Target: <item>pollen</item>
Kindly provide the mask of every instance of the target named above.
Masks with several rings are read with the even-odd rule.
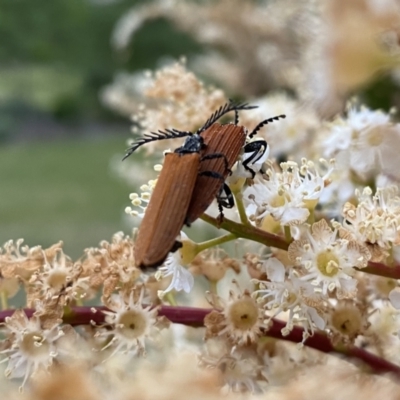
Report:
[[[317,265],[318,269],[321,273],[322,274],[329,277],[333,277],[338,274],[339,270],[339,262],[336,256],[328,249],[328,250],[324,252],[319,254],[317,257]]]
[[[30,357],[39,357],[42,355],[47,358],[49,351],[49,346],[45,339],[40,331],[36,331],[32,332],[28,332],[24,334],[20,344],[20,348],[23,353]]]
[[[273,207],[281,207],[285,205],[286,201],[284,196],[281,190],[272,200],[270,203],[270,206]]]
[[[135,339],[144,335],[147,329],[148,321],[145,315],[141,312],[137,310],[127,310],[119,316],[118,320],[116,321],[116,325],[118,333],[128,339]]]
[[[253,326],[258,323],[259,313],[259,309],[256,303],[251,297],[245,297],[238,300],[230,305],[227,315],[227,317],[231,322],[235,329],[246,331],[252,329]]]
[[[358,307],[354,304],[350,303],[346,303],[339,306],[333,311],[331,315],[330,320],[331,329],[337,334],[348,339],[354,339],[366,329],[366,325],[362,313]]]

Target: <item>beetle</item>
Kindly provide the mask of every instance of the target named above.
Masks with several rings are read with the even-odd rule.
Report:
[[[220,213],[222,218],[222,207],[233,207],[233,200],[228,187],[223,183],[239,155],[246,141],[247,133],[244,127],[238,125],[238,111],[256,108],[245,103],[237,104],[230,102],[219,108],[195,133],[173,129],[146,134],[129,148],[124,159],[134,152],[140,146],[155,140],[161,140],[187,136],[185,143],[174,152],[166,155],[164,165],[146,211],[137,236],[135,248],[135,262],[141,268],[156,267],[162,264],[169,252],[177,250],[182,245],[175,240],[184,224],[189,225],[204,213],[216,196]],[[245,146],[245,152],[253,152],[243,164],[249,171],[253,172],[246,165],[252,160],[257,159],[260,144],[266,148],[266,141],[258,141],[258,147],[252,142]],[[222,125],[216,122],[219,118],[231,111],[235,111],[235,124]],[[261,122],[248,137],[252,137],[264,124],[285,116],[277,116]],[[226,197],[221,196],[223,192],[228,193]]]
[[[219,152],[203,152],[207,145],[200,133],[204,132],[202,128],[209,126],[205,130],[212,129],[216,119],[225,113],[237,108],[244,109],[251,107],[246,104],[238,105],[228,104],[215,112],[200,130],[194,134],[173,130],[167,130],[165,136],[172,137],[187,135],[186,142],[173,152],[166,154],[164,164],[138,232],[135,243],[135,261],[137,266],[142,269],[156,267],[163,263],[169,252],[177,250],[182,244],[175,240],[184,225],[192,195],[198,178],[203,176],[219,181],[219,187],[225,178],[225,171],[229,172],[230,168],[237,159],[229,158],[224,154]],[[221,158],[221,166],[224,174],[211,170],[199,168],[203,161],[210,161]],[[150,140],[146,138],[135,143],[125,157],[129,156],[138,147]],[[156,138],[162,137],[163,131],[156,135]]]

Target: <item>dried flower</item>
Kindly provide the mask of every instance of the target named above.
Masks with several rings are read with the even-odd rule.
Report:
[[[138,354],[140,355],[145,353],[145,339],[149,338],[155,333],[157,320],[157,308],[152,308],[150,305],[146,307],[142,307],[143,291],[136,302],[131,294],[127,303],[121,295],[114,295],[109,303],[110,311],[102,311],[106,316],[105,321],[113,328],[100,332],[95,335],[98,337],[108,337],[112,334],[112,338],[102,349],[114,348],[110,357],[120,353],[130,353],[134,355]]]
[[[30,376],[42,369],[48,370],[53,363],[54,359],[58,356],[57,347],[57,341],[63,336],[63,332],[58,324],[54,325],[51,329],[43,329],[39,318],[35,316],[29,320],[23,310],[16,310],[12,316],[5,319],[5,327],[9,333],[9,348],[1,351],[0,354],[8,356],[1,362],[9,362],[5,371],[6,377],[13,378],[18,378],[23,377],[22,388]]]
[[[235,345],[242,346],[248,344],[255,343],[258,338],[268,330],[268,322],[266,324],[263,309],[257,301],[253,298],[248,290],[240,291],[236,281],[232,282],[237,286],[236,291],[231,290],[229,294],[229,299],[226,301],[220,297],[209,295],[209,301],[214,307],[219,308],[222,306],[222,311],[214,311],[206,317],[205,323],[207,330],[207,337],[218,336],[226,337],[231,342]]]

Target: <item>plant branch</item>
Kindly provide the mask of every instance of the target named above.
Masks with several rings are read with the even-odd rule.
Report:
[[[267,246],[278,248],[283,250],[287,250],[289,245],[283,238],[277,235],[269,233],[251,225],[244,225],[228,219],[225,217],[222,223],[218,222],[217,219],[205,214],[200,218],[206,222],[218,228],[221,228],[237,236],[238,237],[247,239],[258,242]]]
[[[231,233],[227,234],[219,237],[203,242],[197,244],[196,247],[196,254],[197,254],[207,249],[236,239],[238,237],[237,236]]]
[[[325,353],[335,353],[344,355],[349,358],[362,361],[367,366],[367,370],[374,373],[391,373],[400,379],[400,367],[361,348],[353,346],[346,346],[335,347],[324,333],[317,332],[305,341],[305,345]],[[178,323],[195,327],[200,327],[204,326],[204,317],[213,310],[187,307],[163,306],[159,308],[159,316],[164,316],[174,323]],[[100,324],[104,323],[104,314],[100,311],[108,309],[104,307],[74,307],[67,309],[63,317],[63,322],[73,326],[82,325],[88,325],[91,323]],[[273,319],[271,327],[265,334],[268,336],[297,343],[302,341],[304,330],[300,327],[295,326],[287,336],[282,336],[281,330],[285,327],[286,323],[279,320]],[[5,322],[5,318],[12,315],[15,310],[6,310],[0,312],[0,323]],[[35,310],[29,309],[24,309],[25,314],[30,318],[33,314]]]
[[[202,219],[206,222],[218,228],[224,229],[238,237],[248,239],[262,244],[266,246],[278,248],[283,250],[287,250],[291,242],[286,241],[283,237],[273,234],[267,232],[251,225],[246,225],[224,218],[224,222],[220,223],[214,218],[206,214],[203,214]],[[394,266],[389,266],[381,263],[369,262],[367,267],[365,268],[358,269],[359,271],[379,276],[395,279],[400,279],[400,265]]]
[[[381,263],[369,262],[367,267],[365,268],[358,269],[359,271],[384,277],[395,279],[400,279],[400,265],[394,266],[389,266]]]

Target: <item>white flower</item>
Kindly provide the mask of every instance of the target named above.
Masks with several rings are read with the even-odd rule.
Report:
[[[367,248],[355,241],[338,238],[338,231],[330,228],[325,220],[321,220],[313,224],[311,229],[304,232],[305,238],[292,242],[289,247],[288,254],[290,259],[298,266],[302,266],[306,271],[305,275],[301,276],[300,280],[309,281],[316,287],[320,287],[324,296],[329,291],[336,289],[338,298],[349,297],[354,297],[356,293],[356,287],[357,281],[352,278],[355,267],[360,268],[366,267],[367,263],[371,256]]]
[[[400,309],[400,288],[398,287],[397,287],[391,291],[388,296],[391,303],[394,308],[399,309]]]
[[[310,213],[309,209],[313,209],[316,205],[321,194],[324,188],[324,183],[326,179],[332,171],[332,166],[325,175],[321,177],[314,164],[304,159],[300,168],[296,162],[291,162],[281,163],[282,172],[276,172],[272,167],[267,170],[268,180],[257,178],[255,184],[246,188],[243,195],[246,206],[246,211],[251,217],[261,221],[267,216],[270,215],[282,225],[297,225],[306,221]],[[321,160],[322,164],[327,162]]]
[[[156,326],[158,309],[151,306],[142,307],[143,294],[143,290],[136,302],[131,294],[127,303],[122,295],[114,295],[108,305],[111,311],[102,311],[106,316],[104,321],[112,326],[112,330],[108,329],[104,331],[98,331],[95,337],[103,337],[107,338],[113,333],[113,338],[109,341],[107,345],[102,348],[102,351],[112,346],[116,346],[110,357],[120,352],[126,353],[131,352],[135,355],[145,353],[145,339],[151,336],[157,330]]]
[[[13,378],[24,378],[20,389],[22,389],[28,378],[40,370],[46,370],[53,364],[53,360],[58,356],[57,344],[57,340],[65,334],[57,323],[49,329],[43,329],[39,318],[35,315],[29,320],[23,310],[16,310],[12,316],[5,319],[5,327],[9,330],[12,336],[10,337],[11,347],[0,352],[0,353],[8,356],[0,362],[9,362],[5,372],[6,377]]]
[[[389,249],[393,244],[398,245],[400,241],[399,231],[400,227],[400,200],[398,187],[393,186],[383,188],[378,188],[374,196],[372,190],[367,187],[362,192],[356,191],[358,199],[357,207],[350,203],[346,203],[343,209],[343,216],[345,219],[342,225],[360,241],[372,244],[376,244],[383,249]]]
[[[45,256],[45,262],[42,271],[36,271],[32,276],[29,283],[43,293],[46,299],[50,299],[60,297],[62,294],[66,303],[72,299],[76,299],[80,300],[86,296],[89,289],[89,277],[81,277],[82,270],[79,264],[73,264],[60,248],[56,253],[56,256],[49,262]]]
[[[256,354],[250,346],[230,346],[228,342],[219,338],[213,338],[206,341],[205,351],[200,357],[200,365],[209,369],[214,369],[218,370],[225,384],[224,389],[236,392],[242,392],[246,390],[255,393],[260,393],[264,385],[268,380],[268,363],[269,359],[267,354],[261,363]]]
[[[157,279],[161,279],[172,275],[172,279],[170,285],[163,291],[159,293],[160,297],[173,290],[178,291],[185,291],[187,294],[191,291],[194,285],[194,277],[185,267],[181,265],[182,260],[180,250],[169,254],[166,260],[162,266],[158,270],[156,274]]]
[[[255,291],[253,295],[258,297],[260,301],[265,302],[264,306],[266,310],[271,310],[273,313],[271,317],[272,318],[285,311],[289,311],[288,321],[285,327],[282,331],[282,335],[287,335],[293,328],[293,323],[298,322],[302,324],[305,330],[303,337],[303,341],[309,336],[309,332],[314,333],[314,326],[322,330],[325,326],[325,319],[320,315],[323,311],[323,299],[320,294],[315,293],[313,287],[308,283],[296,277],[292,269],[286,279],[285,266],[277,258],[270,258],[263,265],[268,277],[268,281],[264,281],[254,280],[260,285],[260,289]]]
[[[323,143],[324,151],[324,155],[328,157],[335,157],[339,166],[344,168],[348,167],[359,176],[363,179],[368,179],[371,175],[381,171],[386,173],[390,176],[397,175],[400,165],[398,154],[398,150],[400,147],[400,127],[391,121],[391,115],[379,110],[371,110],[365,107],[358,108],[350,105],[348,109],[347,119],[339,118],[331,125],[328,138]]]
[[[216,309],[221,309],[221,311],[213,311],[214,314],[220,313],[222,318],[206,318],[205,324],[207,328],[206,332],[210,331],[212,336],[218,332],[218,336],[224,336],[228,337],[230,342],[238,346],[245,346],[251,343],[257,343],[258,339],[269,329],[269,321],[265,321],[264,309],[256,300],[249,290],[242,291],[238,284],[234,279],[232,282],[236,290],[230,290],[228,301],[216,295],[208,293],[208,302]]]
[[[336,168],[336,162],[335,165],[335,169],[329,177],[329,184],[324,189],[319,199],[319,203],[323,208],[324,213],[326,217],[336,218],[340,214],[343,206],[353,195],[356,188],[356,184],[352,179],[351,171],[347,168]]]

